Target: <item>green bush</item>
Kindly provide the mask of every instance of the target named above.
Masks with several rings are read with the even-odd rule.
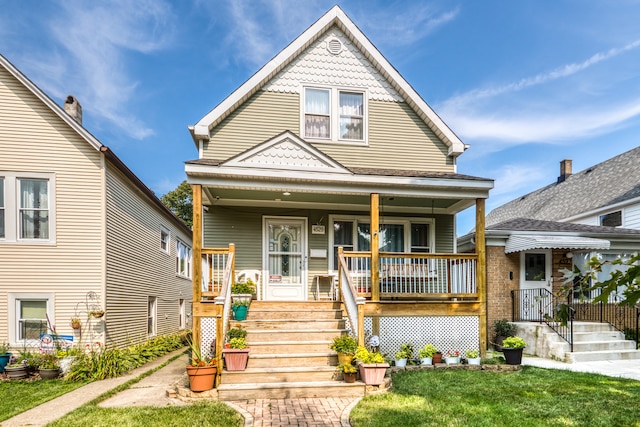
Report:
[[[237,282],[231,285],[231,294],[256,294],[256,286],[254,282],[250,280],[245,281],[247,282]]]
[[[502,346],[503,348],[512,349],[524,348],[526,346],[526,342],[520,337],[511,336],[504,339]]]
[[[357,342],[355,338],[350,335],[344,334],[333,338],[330,348],[338,353],[350,354],[351,355],[355,354],[357,347]]]
[[[494,331],[495,329],[496,336],[508,337],[513,336],[517,333],[517,327],[515,324],[511,323],[506,319],[502,319],[494,321],[493,325]]]

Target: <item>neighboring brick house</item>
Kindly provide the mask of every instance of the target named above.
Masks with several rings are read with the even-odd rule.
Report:
[[[563,283],[561,269],[586,268],[586,262],[594,255],[606,260],[626,258],[640,249],[640,146],[573,175],[571,159],[560,162],[560,175],[555,182],[511,201],[491,211],[486,218],[487,265],[487,307],[489,328],[496,319],[518,319],[532,316],[513,308],[523,306],[522,296],[534,289],[557,291]],[[474,232],[458,239],[459,251],[474,251]],[[597,277],[601,280],[608,278],[613,267],[609,265]],[[619,297],[613,295],[612,303]]]

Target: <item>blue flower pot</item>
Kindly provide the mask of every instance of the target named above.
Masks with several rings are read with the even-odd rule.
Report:
[[[7,365],[11,356],[11,353],[6,353],[4,354],[0,354],[0,373],[3,373],[4,371],[5,366]]]

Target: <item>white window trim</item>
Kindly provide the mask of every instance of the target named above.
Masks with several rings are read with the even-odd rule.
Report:
[[[188,328],[187,327],[186,304],[186,299],[179,299],[179,328],[180,330]]]
[[[192,278],[192,269],[193,251],[191,247],[181,240],[176,238],[175,240],[176,252],[175,256],[176,264],[176,274],[178,277],[190,279]],[[188,257],[186,261],[186,274],[183,274],[182,271],[179,271],[180,259],[180,252],[178,249],[178,244],[181,244],[187,248],[188,252]]]
[[[17,311],[17,302],[23,300],[41,300],[46,299],[47,303],[46,308],[48,317],[51,324],[55,325],[54,306],[55,308],[54,293],[46,292],[32,292],[28,293],[20,292],[8,292],[8,309],[9,331],[9,342],[12,347],[33,346],[39,346],[40,344],[39,340],[32,340],[18,341],[18,323],[19,314]]]
[[[161,242],[160,248],[161,252],[165,253],[166,254],[170,254],[171,242],[171,235],[170,230],[165,227],[161,225],[160,228],[160,244]],[[162,249],[162,233],[164,233],[167,235],[166,248],[167,249]]]
[[[155,337],[157,334],[157,327],[158,315],[157,317],[158,310],[157,306],[158,302],[158,298],[153,296],[148,296],[147,306],[148,308],[148,320],[151,319],[152,321],[152,331],[147,331],[149,337]],[[151,302],[153,302],[152,312],[149,312],[149,307]]]
[[[621,222],[619,226],[613,226],[616,227],[624,227],[625,223],[625,213],[624,209],[619,209],[617,210],[611,211],[599,214],[597,219],[598,223],[599,226],[603,226],[602,221],[604,216],[605,216],[619,212],[620,212],[620,220]]]
[[[435,237],[436,233],[435,224],[435,218],[409,217],[390,217],[386,216],[380,220],[380,224],[402,224],[404,227],[404,251],[409,252],[411,248],[411,224],[429,224],[430,228],[429,243],[430,253],[435,253]],[[329,256],[328,260],[330,269],[335,256],[334,249],[334,232],[333,223],[336,221],[353,221],[357,223],[365,223],[370,224],[370,216],[346,215],[328,215],[329,240]],[[361,250],[356,247],[357,243],[356,229],[354,226],[354,250]],[[335,269],[331,272],[336,273]]]
[[[368,104],[369,94],[367,88],[355,87],[333,86],[313,84],[302,84],[300,91],[300,131],[301,137],[307,141],[317,143],[323,143],[355,145],[368,145],[368,124],[369,108]],[[330,109],[329,113],[330,119],[330,138],[309,138],[305,137],[305,101],[306,89],[330,90]],[[363,119],[363,140],[339,139],[339,92],[363,93],[363,106],[364,110]]]
[[[56,182],[54,173],[18,172],[12,172],[0,171],[0,176],[4,177],[4,186],[5,232],[5,237],[0,239],[0,244],[45,245],[54,245],[56,242]],[[18,215],[20,199],[18,179],[43,179],[48,180],[49,212],[49,239],[24,239],[19,237],[19,215]]]

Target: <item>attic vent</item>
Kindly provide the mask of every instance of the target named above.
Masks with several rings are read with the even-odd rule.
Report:
[[[327,49],[330,53],[334,55],[338,55],[343,49],[343,45],[341,41],[335,38],[333,38],[327,42]]]

